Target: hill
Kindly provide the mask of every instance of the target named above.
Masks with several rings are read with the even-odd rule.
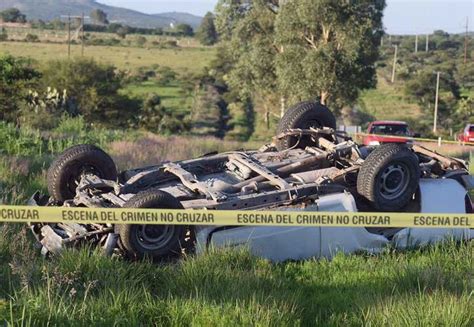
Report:
[[[176,23],[182,23],[191,25],[195,30],[201,23],[202,19],[202,17],[194,15],[188,13],[176,12],[167,12],[165,13],[161,13],[155,14],[152,16],[162,19],[168,19],[172,20]]]
[[[95,9],[100,9],[107,13],[109,21],[126,24],[131,26],[156,28],[154,27],[168,27],[170,24],[185,23],[189,24],[195,28],[200,24],[201,18],[196,16],[184,13],[168,13],[151,15],[128,9],[105,5],[92,0],[2,0],[0,3],[0,10],[14,7],[19,9],[26,15],[28,19],[35,19],[50,20],[58,18],[62,15],[79,15],[83,13],[88,14]]]

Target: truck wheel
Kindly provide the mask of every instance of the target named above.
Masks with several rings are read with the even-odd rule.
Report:
[[[289,129],[308,129],[311,127],[315,128],[328,127],[336,130],[336,119],[332,112],[325,106],[319,103],[307,101],[308,102],[302,102],[288,109],[278,125],[277,134],[281,134]],[[278,141],[277,148],[280,151],[294,147],[296,144],[298,148],[304,148],[312,143],[309,137],[302,137],[298,144],[299,137],[288,136]]]
[[[48,185],[48,190],[51,196],[57,201],[63,202],[74,198],[77,186],[80,181],[82,175],[89,173],[96,175],[101,178],[109,180],[117,180],[117,172],[115,164],[110,156],[98,147],[86,144],[74,146],[65,151],[53,162],[48,171],[47,179]]]
[[[366,158],[359,172],[357,180],[357,189],[358,193],[369,201],[375,209],[382,211],[397,211],[403,208],[409,203],[417,189],[419,184],[420,172],[418,158],[410,149],[403,145],[393,144],[384,144],[378,147]]]
[[[179,256],[182,252],[182,248],[184,247],[187,229],[183,226],[173,225],[121,225],[117,227],[117,231],[120,237],[120,242],[127,255],[131,258],[136,258],[141,259],[147,257],[155,260],[159,260]],[[151,189],[137,194],[126,203],[123,207],[132,208],[180,209],[183,209],[181,203],[171,195],[165,192],[155,189]]]

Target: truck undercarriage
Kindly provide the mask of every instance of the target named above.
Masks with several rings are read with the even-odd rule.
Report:
[[[360,147],[345,135],[337,132],[326,107],[312,103],[303,103],[287,111],[288,117],[283,119],[278,134],[270,145],[266,145],[257,151],[238,151],[210,155],[186,161],[163,163],[155,166],[128,170],[118,174],[111,158],[102,150],[90,145],[81,145],[69,149],[54,162],[48,173],[48,186],[51,197],[43,197],[38,194],[31,200],[31,205],[58,205],[72,207],[194,209],[219,210],[235,210],[370,211],[421,211],[420,190],[428,188],[426,181],[432,180],[455,182],[449,186],[456,194],[456,201],[464,203],[463,213],[473,209],[466,190],[472,187],[472,176],[468,175],[467,165],[462,160],[446,157],[417,145],[388,144],[378,147]],[[240,245],[247,236],[261,234],[260,241],[270,240],[270,244],[280,244],[283,253],[287,242],[296,241],[307,233],[320,239],[322,229],[286,229],[276,227],[264,229],[226,226],[199,227],[158,225],[154,226],[134,225],[114,226],[110,225],[42,224],[31,226],[45,254],[59,252],[64,246],[88,242],[102,246],[107,254],[121,252],[132,258],[152,257],[159,260],[177,256],[184,251],[200,251],[211,244],[224,246],[238,239]],[[350,235],[358,235],[362,232],[366,241],[374,237],[381,244],[395,236],[401,229],[362,230]],[[285,255],[264,255],[274,251],[264,242],[256,252],[268,247],[261,255],[277,260],[302,257],[291,252]],[[286,231],[285,239],[274,235]],[[341,236],[350,232],[340,231]],[[319,236],[312,235],[319,230]],[[259,243],[255,240],[251,246]]]

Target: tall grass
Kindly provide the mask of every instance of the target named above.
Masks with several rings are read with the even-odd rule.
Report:
[[[129,263],[116,258],[104,258],[97,251],[92,253],[87,249],[66,251],[62,256],[49,260],[28,256],[29,260],[16,258],[9,279],[8,287],[2,287],[4,299],[0,318],[14,325],[28,324],[35,325],[114,325],[219,326],[228,325],[289,326],[346,325],[391,326],[471,326],[474,319],[471,300],[472,292],[473,244],[449,244],[412,252],[398,253],[387,250],[382,256],[338,255],[333,261],[317,260],[276,264],[250,256],[245,250],[211,251],[200,257],[189,257],[175,264],[161,265],[144,262]],[[17,257],[20,249],[15,246],[10,249]]]
[[[53,159],[57,154],[74,145],[85,143],[95,144],[106,148],[113,140],[132,139],[136,136],[135,133],[125,133],[121,131],[112,131],[95,128],[87,128],[80,125],[80,120],[66,121],[58,131],[50,132],[42,132],[26,128],[17,128],[11,124],[0,122],[0,203],[17,204],[23,204],[37,190],[45,190],[45,182],[46,170]]]

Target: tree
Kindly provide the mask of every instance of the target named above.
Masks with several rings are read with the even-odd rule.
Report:
[[[269,130],[271,126],[271,117],[274,115],[278,117],[271,109],[279,97],[275,61],[276,57],[281,50],[275,42],[275,19],[278,12],[278,0],[257,0],[250,2],[243,0],[220,0],[216,8],[216,24],[219,34],[223,40],[222,45],[232,60],[232,65],[227,76],[226,81],[232,89],[238,90],[240,98],[244,102],[248,99],[259,99],[258,104],[255,108],[257,112],[255,122],[263,122],[265,128],[256,128],[257,131]]]
[[[39,42],[39,38],[38,35],[29,33],[25,36],[25,42],[33,43],[35,42]]]
[[[411,99],[419,103],[425,114],[429,117],[433,117],[434,111],[434,106],[436,91],[436,75],[432,69],[441,71],[440,80],[440,89],[438,111],[438,125],[447,129],[451,127],[455,124],[454,119],[457,107],[459,116],[464,115],[466,106],[459,107],[460,92],[459,87],[453,75],[453,71],[446,68],[442,70],[440,66],[437,66],[417,72],[413,78],[405,83],[405,94]]]
[[[3,26],[0,30],[0,42],[5,41],[9,40],[8,39],[8,34],[5,28]]]
[[[200,136],[221,136],[222,127],[221,120],[221,109],[219,105],[219,95],[216,88],[207,84],[203,89],[197,88],[195,91],[191,113],[192,128],[190,133]]]
[[[42,72],[43,76],[41,80],[43,90],[49,87],[61,91],[66,90],[69,99],[73,102],[78,109],[78,114],[82,115],[87,122],[113,127],[126,126],[135,119],[139,112],[140,102],[134,99],[131,99],[126,96],[119,93],[124,83],[124,76],[112,65],[102,64],[90,59],[79,58],[72,60],[56,60],[48,62]]]
[[[26,99],[29,89],[34,86],[37,80],[40,76],[40,73],[31,67],[31,63],[25,59],[17,59],[11,56],[0,56],[0,120],[4,120],[12,122],[16,122],[18,116],[18,112],[21,106],[22,102]]]
[[[125,39],[128,33],[129,34],[130,32],[130,28],[127,26],[120,26],[116,31],[116,33],[120,38]]]
[[[345,104],[351,104],[357,99],[360,90],[376,86],[375,63],[379,55],[378,48],[383,31],[382,17],[385,6],[385,0],[338,1],[326,0],[288,0],[277,15],[275,35],[277,43],[283,50],[278,54],[276,62],[277,68],[277,77],[281,92],[293,101],[318,98],[324,104],[330,104],[334,107],[340,108]]]
[[[458,106],[456,112],[460,119],[458,120],[464,124],[467,122],[468,123],[474,123],[474,98],[468,97],[461,99],[458,104]]]
[[[218,38],[217,32],[214,20],[216,20],[215,19],[214,15],[210,12],[208,12],[204,17],[200,26],[196,34],[197,38],[201,43],[201,44],[206,45],[208,46],[213,45],[217,42]]]
[[[190,25],[186,24],[178,24],[175,29],[176,34],[180,36],[193,36],[194,34],[193,28]]]
[[[142,36],[138,36],[135,41],[138,46],[141,47],[145,46],[145,45],[147,42],[148,41],[146,37]]]
[[[142,109],[138,118],[139,126],[140,127],[152,132],[169,135],[185,132],[189,129],[188,121],[184,118],[184,114],[169,110],[162,105],[160,96],[153,94],[149,94],[146,98],[143,103]]]
[[[103,10],[99,9],[94,9],[90,14],[90,15],[92,19],[96,24],[103,25],[107,25],[109,22],[107,18],[107,15]]]
[[[26,21],[26,15],[22,14],[20,10],[16,8],[10,8],[0,12],[0,18],[3,22],[20,23],[25,23]]]

